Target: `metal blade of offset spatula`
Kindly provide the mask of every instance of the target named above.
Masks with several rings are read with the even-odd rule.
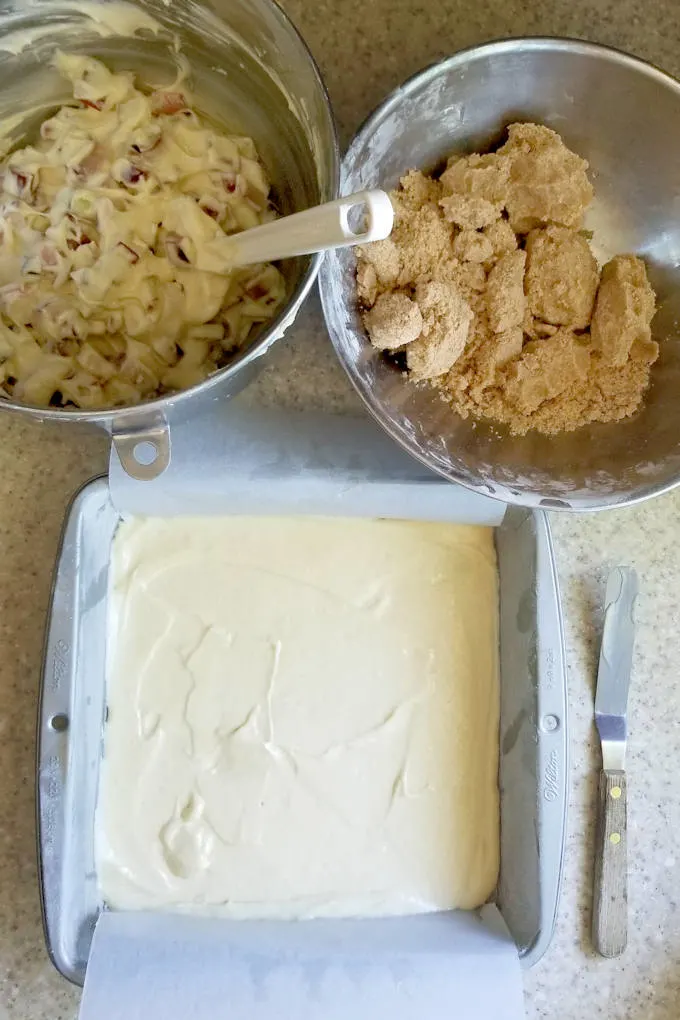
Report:
[[[632,568],[616,567],[611,571],[607,583],[605,601],[605,617],[599,661],[595,707],[595,720],[602,744],[603,769],[606,770],[624,770],[627,732],[627,704],[631,673],[634,639],[633,607],[638,593],[637,575]]]

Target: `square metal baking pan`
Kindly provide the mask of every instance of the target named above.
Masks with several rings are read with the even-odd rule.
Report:
[[[76,495],[68,511],[56,565],[46,639],[39,718],[37,774],[38,834],[43,917],[47,947],[54,965],[69,980],[82,984],[95,922],[103,907],[98,892],[94,864],[94,819],[106,708],[105,690],[108,578],[111,543],[121,517],[112,502],[107,478],[98,478],[84,486]],[[501,863],[496,900],[525,966],[532,966],[547,949],[554,926],[561,879],[566,825],[568,762],[566,678],[560,603],[548,521],[543,513],[509,508],[496,532],[500,577],[501,724],[500,729]]]

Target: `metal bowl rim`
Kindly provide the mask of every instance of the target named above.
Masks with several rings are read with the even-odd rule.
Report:
[[[554,50],[560,52],[600,56],[615,63],[630,67],[672,88],[680,94],[680,81],[653,63],[610,45],[592,42],[568,36],[553,36],[531,36],[504,37],[464,48],[447,57],[429,64],[415,72],[394,88],[362,122],[354,134],[346,151],[341,168],[344,173],[347,156],[358,138],[374,128],[374,123],[380,120],[387,111],[401,99],[406,97],[422,83],[474,57],[518,51],[523,52]]]
[[[348,156],[358,139],[374,131],[376,126],[390,110],[424,83],[472,58],[510,52],[553,51],[598,56],[640,72],[674,91],[680,96],[680,81],[651,62],[611,46],[570,37],[535,36],[505,37],[462,49],[450,56],[434,62],[414,73],[389,93],[385,99],[364,119],[350,141],[341,166],[341,186],[345,183]],[[472,491],[476,491],[511,505],[562,513],[587,513],[638,505],[653,496],[666,494],[680,485],[680,478],[658,485],[639,487],[633,494],[619,498],[575,497],[568,501],[544,497],[539,493],[515,493],[502,482],[495,482],[496,492],[490,492],[486,483],[473,484],[454,473],[431,462],[427,454],[415,449],[395,424],[385,418],[375,402],[373,391],[364,387],[341,351],[332,328],[328,330],[336,354],[353,387],[373,419],[404,451],[437,474]],[[332,321],[323,279],[328,269],[322,266],[319,289],[322,307],[327,328]]]
[[[38,406],[7,399],[0,394],[0,407],[23,416],[61,422],[73,421],[98,425],[115,423],[122,425],[164,417],[167,412],[184,403],[199,392],[203,394],[237,375],[239,371],[267,352],[280,336],[278,330],[292,313],[296,314],[312,288],[321,266],[322,254],[310,256],[309,265],[284,307],[238,361],[219,370],[202,381],[184,390],[128,406],[87,410],[74,410]],[[340,178],[340,147],[337,125],[328,89],[309,46],[295,24],[277,0],[267,0],[286,30],[300,42],[322,96],[332,138],[332,145],[328,154],[332,198],[338,197]]]

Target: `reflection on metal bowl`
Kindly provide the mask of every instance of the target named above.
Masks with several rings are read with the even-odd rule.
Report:
[[[326,320],[337,354],[369,410],[390,435],[415,457],[450,480],[514,504],[582,511],[629,504],[666,490],[680,483],[680,218],[676,168],[680,157],[680,83],[642,61],[608,48],[573,40],[535,38],[501,41],[464,51],[415,76],[389,97],[359,130],[343,162],[342,187],[348,191],[379,186],[393,188],[407,168],[433,169],[454,151],[483,152],[499,142],[507,125],[518,120],[540,122],[558,131],[568,146],[589,161],[596,196],[584,226],[594,232],[594,252],[604,261],[617,253],[634,252],[645,258],[659,307],[651,328],[662,349],[643,408],[633,417],[618,423],[593,425],[552,437],[534,433],[519,438],[485,422],[460,419],[434,390],[413,385],[368,342],[359,314],[354,279],[355,261],[350,251],[330,252],[322,266],[320,285]]]

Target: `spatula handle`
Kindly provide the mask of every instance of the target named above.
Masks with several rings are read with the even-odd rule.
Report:
[[[395,214],[388,194],[378,188],[354,194],[271,222],[231,236],[224,243],[225,263],[235,265],[246,265],[260,262],[273,261],[334,248],[366,243],[386,238],[391,231]],[[354,210],[357,222],[353,224],[351,215]]]
[[[600,775],[595,861],[593,916],[592,921],[592,937],[595,948],[603,957],[615,957],[622,954],[627,944],[627,806],[626,773],[622,771],[602,771]]]

